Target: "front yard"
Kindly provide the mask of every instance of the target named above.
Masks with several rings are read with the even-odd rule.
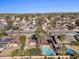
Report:
[[[29,49],[30,51],[30,55],[36,56],[40,55],[38,56],[42,55],[41,50],[42,49],[36,48],[32,48],[34,49]]]
[[[41,50],[40,48],[31,48],[33,49],[28,49],[21,51],[13,50],[11,54],[11,56],[22,56],[20,55],[25,56],[41,56],[42,55]],[[20,54],[20,52],[21,52],[21,53]]]

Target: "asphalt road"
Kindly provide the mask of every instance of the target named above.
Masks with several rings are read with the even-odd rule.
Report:
[[[34,31],[29,31],[17,32],[19,31],[15,32],[16,31],[12,32],[5,32],[10,35],[15,34],[32,34],[36,32]]]
[[[57,34],[65,33],[69,41],[73,41],[74,40],[75,42],[74,36],[76,33],[76,32],[68,30],[54,30],[50,32],[54,33],[54,35],[59,35]],[[7,32],[7,34],[12,35],[18,34],[16,35],[21,34],[30,35],[31,33],[31,35],[35,33],[35,31],[31,30],[33,31],[29,31],[17,32],[19,31],[15,32]]]
[[[25,34],[29,34],[34,33],[36,32],[32,30],[30,31],[29,29],[28,31],[24,31],[20,32],[16,31],[10,32],[5,32],[8,34],[20,34],[18,33]],[[76,33],[76,32],[68,30],[53,30],[48,32],[57,33],[68,33],[72,34]]]

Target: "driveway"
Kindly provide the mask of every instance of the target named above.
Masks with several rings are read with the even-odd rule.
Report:
[[[11,55],[11,51],[15,50],[13,49],[18,49],[16,48],[8,48],[4,50],[0,53],[0,57],[5,56],[10,56]]]

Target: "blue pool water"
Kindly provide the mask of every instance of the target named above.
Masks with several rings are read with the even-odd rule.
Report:
[[[69,55],[74,55],[76,53],[72,48],[71,50],[70,48],[66,50],[66,54]]]
[[[43,54],[47,56],[49,56],[56,55],[54,51],[47,47],[45,47],[41,50],[43,50]]]

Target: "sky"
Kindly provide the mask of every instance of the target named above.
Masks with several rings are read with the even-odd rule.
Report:
[[[0,0],[0,13],[40,13],[53,12],[79,12],[79,0]]]

